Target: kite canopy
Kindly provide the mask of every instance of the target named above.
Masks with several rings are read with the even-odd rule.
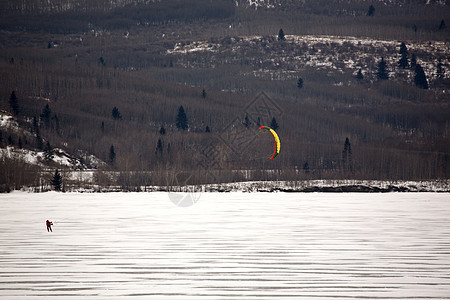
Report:
[[[279,154],[280,150],[280,141],[278,136],[276,132],[271,128],[267,126],[261,126],[260,129],[264,129],[270,132],[272,135],[274,139],[275,145],[275,149],[273,154],[271,158],[270,156],[270,159],[273,159]]]

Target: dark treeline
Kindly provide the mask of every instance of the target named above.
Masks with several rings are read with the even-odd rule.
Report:
[[[445,40],[448,35],[438,26],[449,7],[408,2],[406,6],[375,5],[374,16],[367,16],[368,3],[352,2],[344,5],[307,2],[304,6],[254,10],[234,5],[233,1],[200,1],[187,5],[186,1],[128,2],[121,6],[101,7],[101,1],[87,1],[91,6],[63,7],[67,1],[53,2],[55,6],[47,9],[31,1],[21,1],[27,8],[6,4],[10,15],[2,19],[0,62],[0,109],[17,120],[23,130],[1,127],[0,148],[12,147],[50,152],[55,146],[74,154],[80,152],[92,154],[104,161],[95,177],[98,184],[127,186],[155,184],[159,185],[250,180],[297,180],[319,178],[396,179],[411,180],[449,178],[450,132],[448,97],[438,89],[448,89],[448,79],[428,74],[430,89],[423,89],[403,78],[376,79],[379,52],[370,54],[375,57],[364,68],[363,79],[350,72],[334,73],[305,66],[297,69],[280,59],[278,72],[267,72],[267,76],[253,76],[273,64],[268,57],[274,53],[299,53],[323,51],[323,57],[340,54],[324,52],[325,48],[282,44],[276,37],[282,27],[285,34],[327,34],[377,37],[387,39],[408,37],[410,41],[428,39]],[[38,184],[37,168],[22,161],[3,157],[0,161],[3,190]],[[189,45],[194,41],[208,41],[232,47],[241,36],[266,36],[261,44],[225,54],[201,51],[184,54],[167,54],[176,45]],[[273,160],[268,160],[273,150],[272,137],[257,130],[259,125],[277,124],[282,144],[280,156]],[[254,109],[259,97],[267,97],[270,110]],[[394,74],[413,73],[413,69],[396,67]],[[277,75],[279,70],[297,70],[288,76]],[[12,91],[17,97],[17,111],[12,107]],[[180,118],[181,107],[186,116]],[[23,15],[14,21],[13,16]]]

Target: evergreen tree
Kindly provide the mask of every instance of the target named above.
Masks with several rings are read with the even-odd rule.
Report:
[[[386,66],[386,61],[385,63],[384,58],[382,58],[378,65],[377,76],[378,79],[383,80],[387,80],[389,77]]]
[[[446,28],[445,21],[442,19],[439,26],[439,30],[444,30]]]
[[[401,57],[398,63],[399,67],[404,69],[408,67],[409,66],[408,59],[408,51],[406,46],[404,42],[402,42],[400,46],[399,54],[401,54]]]
[[[49,142],[48,140],[45,148],[45,158],[48,160],[52,160],[54,156],[53,157],[53,152]]]
[[[427,89],[429,88],[426,76],[424,71],[420,64],[416,64],[415,71],[414,82],[416,86],[423,89]]]
[[[246,114],[243,124],[247,129],[251,124],[251,123],[247,114]]]
[[[115,162],[116,155],[115,150],[113,145],[111,145],[109,153],[109,162],[113,165]]]
[[[160,155],[163,151],[163,144],[161,139],[159,138],[157,143],[156,152],[157,154],[159,151]]]
[[[280,41],[284,41],[285,39],[285,35],[282,28],[281,30],[280,28],[278,35],[278,40]]]
[[[205,131],[207,133],[211,132],[210,131],[210,130],[209,126],[206,126]]]
[[[179,129],[183,130],[187,130],[188,128],[188,122],[187,117],[184,110],[183,106],[180,106],[178,110],[178,114],[176,120],[176,127]]]
[[[206,92],[204,88],[202,91],[202,98],[206,98]]]
[[[409,65],[407,55],[406,53],[402,53],[401,56],[400,60],[398,62],[398,66],[401,68],[405,69],[409,67]]]
[[[368,10],[366,14],[368,16],[374,16],[375,10],[374,6],[372,5],[370,5]]]
[[[51,110],[48,104],[46,104],[41,115],[41,117],[46,127],[48,128],[50,127],[51,115]]]
[[[276,117],[273,117],[271,122],[270,126],[273,130],[277,130],[279,127],[279,126],[275,118]]]
[[[362,71],[363,70],[359,69],[356,75],[356,77],[359,81],[360,80],[364,79],[364,77],[362,73]]]
[[[40,137],[39,129],[36,133],[36,147],[38,150],[42,150],[43,148],[43,140],[41,136]]]
[[[305,173],[309,173],[309,168],[310,170],[309,166],[309,163],[307,162],[306,161],[303,165],[303,170]]]
[[[297,86],[300,90],[303,86],[303,79],[301,78],[299,78],[297,82]]]
[[[114,107],[112,111],[112,116],[114,120],[121,120],[122,118],[122,117],[117,107]]]
[[[415,23],[413,26],[413,30],[416,34],[418,28],[417,27]]]
[[[3,133],[4,132],[0,131],[0,147],[4,146],[3,145]]]
[[[37,119],[37,118],[35,115],[33,118],[33,129],[32,129],[34,133],[40,132],[39,131],[39,125]]]
[[[436,74],[436,75],[438,79],[442,79],[444,76],[444,71],[442,67],[443,67],[443,65],[441,60],[440,58],[437,65]]]
[[[9,99],[9,104],[11,108],[14,115],[18,115],[20,111],[18,100],[17,95],[16,97],[15,91],[12,91],[12,92]]]
[[[36,139],[35,146],[38,150],[42,150],[43,146],[43,141],[41,136],[40,135],[39,124],[36,117],[33,117],[33,132],[35,133]]]
[[[58,169],[56,169],[55,173],[51,181],[52,186],[53,186],[55,191],[61,191],[62,187],[62,178],[59,172],[58,173]]]
[[[8,145],[13,146],[14,145],[14,141],[11,135],[9,135],[8,138]]]
[[[352,154],[351,145],[348,137],[346,137],[344,145],[344,149],[342,152],[342,158],[343,168],[347,170],[352,170]]]
[[[162,135],[165,135],[166,133],[166,131],[164,127],[161,127],[159,132],[161,136]]]
[[[408,51],[405,43],[403,41],[400,46],[399,53],[399,54],[403,54],[404,53],[408,54]]]
[[[101,126],[101,131],[104,132],[105,127],[104,122],[105,121],[102,121]]]
[[[23,143],[21,138],[19,138],[18,143],[19,150],[20,149],[24,148],[23,147]]]

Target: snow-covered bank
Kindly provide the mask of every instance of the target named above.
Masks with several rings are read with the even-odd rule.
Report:
[[[215,184],[177,187],[175,189],[179,191],[193,191],[216,192],[229,192],[233,191],[252,192],[345,192],[450,192],[450,180],[428,181],[383,181],[361,180],[306,180],[304,181],[259,181]]]
[[[127,191],[150,192],[253,192],[301,192],[305,193],[312,192],[364,192],[368,193],[393,192],[450,192],[450,180],[418,181],[387,181],[365,180],[306,180],[302,181],[254,181],[212,184],[186,185],[180,186],[158,186],[154,185],[146,186],[130,186],[126,187],[116,186],[104,186],[84,184],[83,186],[66,186],[65,191],[72,192],[120,192]],[[38,192],[42,191],[32,187],[27,189],[29,192]]]

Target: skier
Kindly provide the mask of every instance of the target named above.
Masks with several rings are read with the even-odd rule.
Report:
[[[48,220],[46,220],[46,225],[48,233],[50,230],[52,233],[52,228],[50,227],[54,224],[50,221]]]

